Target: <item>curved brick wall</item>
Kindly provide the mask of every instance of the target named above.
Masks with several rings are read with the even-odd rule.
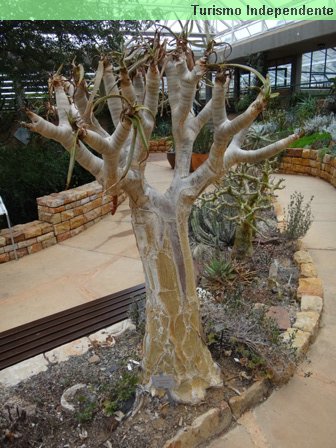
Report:
[[[29,223],[16,225],[12,228],[15,246],[19,258],[38,251],[74,236],[86,229],[100,220],[110,212],[112,199],[110,195],[103,195],[101,186],[96,181],[73,189],[37,198],[38,212],[38,220]],[[0,231],[0,264],[15,259],[13,248],[11,241],[9,229],[4,229]],[[123,201],[125,197],[119,197],[119,203]]]
[[[325,155],[322,161],[319,160],[318,154],[318,150],[308,149],[290,148],[285,152],[280,164],[280,172],[290,174],[305,174],[324,179],[335,187],[336,187],[336,158],[334,158],[329,155]]]
[[[152,152],[166,152],[172,147],[172,143],[171,139],[167,138],[160,138],[162,139],[155,140],[151,140],[149,143],[149,151]]]

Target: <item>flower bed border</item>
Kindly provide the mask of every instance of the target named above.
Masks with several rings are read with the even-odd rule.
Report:
[[[319,160],[318,154],[318,150],[297,148],[288,148],[282,158],[280,164],[280,173],[293,174],[303,174],[321,178],[325,180],[336,188],[336,159],[327,154],[323,158],[323,160]]]
[[[196,418],[192,424],[178,431],[176,435],[165,443],[163,448],[196,448],[212,438],[229,431],[236,420],[249,409],[253,408],[268,397],[272,391],[271,381],[265,379],[254,383],[238,396],[230,398],[228,404],[224,401],[222,407],[211,409],[204,414]],[[298,359],[302,359],[311,344],[316,339],[323,306],[323,286],[321,280],[316,273],[316,269],[309,253],[304,247],[303,242],[298,240],[298,249],[294,256],[294,260],[298,264],[300,271],[299,286],[297,292],[297,299],[300,303],[300,309],[297,313],[295,323],[283,333],[284,340],[292,340],[292,345],[297,351]],[[277,217],[279,230],[283,228],[283,209],[277,201],[274,206]]]

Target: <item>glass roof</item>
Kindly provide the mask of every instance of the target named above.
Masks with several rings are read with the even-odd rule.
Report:
[[[230,44],[267,32],[272,29],[282,27],[294,22],[296,21],[287,21],[265,20],[243,21],[235,20],[229,21],[219,20],[203,21],[193,21],[192,31],[191,29],[190,39],[197,41],[201,40],[205,44],[207,40],[207,36],[209,36],[217,42],[226,42]],[[162,26],[161,34],[170,34],[166,27],[177,33],[181,32],[181,24],[184,25],[186,21],[177,21],[161,21],[149,24],[144,32],[144,34],[150,35],[154,33],[155,28]]]

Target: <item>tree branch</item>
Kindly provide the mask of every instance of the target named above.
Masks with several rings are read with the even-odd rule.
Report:
[[[34,132],[36,132],[45,137],[59,142],[69,153],[75,143],[75,134],[69,123],[57,126],[49,122],[30,111],[27,111],[27,115],[31,119],[32,123],[23,123],[27,128]],[[76,155],[76,160],[79,164],[93,175],[101,184],[103,181],[103,161],[91,153],[81,141],[77,142]]]
[[[64,90],[64,81],[58,76],[50,80],[54,88],[55,94],[55,98],[58,115],[60,125],[64,125],[69,124],[69,120],[70,108],[71,106],[68,98]]]
[[[136,97],[136,100],[137,104],[143,104],[144,100],[145,90],[144,81],[142,73],[139,71],[137,71],[133,79],[133,84]]]
[[[117,85],[116,79],[113,72],[113,68],[111,64],[107,64],[104,69],[103,81],[106,95],[120,95],[119,89]],[[107,103],[111,118],[116,129],[119,122],[122,111],[122,104],[119,98],[114,97],[107,99]]]
[[[96,132],[89,129],[83,129],[81,136],[82,140],[86,143],[92,148],[99,153],[103,155],[106,155],[117,152],[120,153],[121,150],[128,137],[129,137],[131,124],[128,120],[123,120],[125,121],[119,123],[116,129],[111,136],[105,137],[101,136]]]
[[[168,90],[168,96],[169,102],[172,112],[172,116],[174,115],[179,103],[180,89],[180,85],[176,69],[176,66],[174,62],[169,59],[166,64],[165,71],[166,76],[167,80]]]
[[[122,95],[123,96],[129,101],[132,105],[136,103],[136,95],[135,90],[128,73],[127,69],[123,67],[123,68],[120,69],[120,87]]]
[[[224,169],[227,171],[231,167],[236,164],[245,162],[250,163],[254,163],[262,161],[273,156],[277,154],[287,147],[293,142],[299,138],[299,134],[294,134],[277,142],[255,150],[245,150],[241,149],[239,144],[241,139],[241,136],[234,137],[231,143],[225,153],[224,158]]]
[[[220,73],[216,78],[214,86],[212,92],[212,103],[213,101],[212,110],[212,118],[213,124],[215,128],[226,122],[227,119],[226,106],[227,93],[229,85],[230,79],[229,77],[222,73]]]
[[[194,116],[194,121],[196,125],[196,127],[200,130],[210,119],[212,115],[212,98],[199,113],[195,118]]]
[[[157,115],[158,107],[159,94],[160,84],[160,74],[158,69],[155,64],[151,64],[148,69],[146,76],[146,91],[145,95],[144,106],[148,108],[151,112],[154,117]],[[146,113],[153,127],[154,125],[154,121],[151,114]]]
[[[218,138],[227,137],[231,137],[237,134],[242,130],[249,127],[264,109],[266,105],[266,100],[261,92],[256,99],[251,104],[244,112],[232,120],[226,120],[219,128],[217,132],[215,132],[215,137],[218,136]]]
[[[206,71],[206,67],[204,58],[197,61],[197,62],[191,71],[189,71],[185,57],[181,56],[180,60],[176,64],[176,70],[180,80],[180,96],[178,104],[177,118],[179,123],[184,123],[187,118],[192,110],[193,104],[195,97],[197,84],[205,73]]]

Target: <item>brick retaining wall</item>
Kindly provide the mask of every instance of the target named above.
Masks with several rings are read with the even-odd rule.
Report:
[[[171,139],[167,138],[161,138],[163,139],[155,140],[151,140],[149,143],[149,151],[152,152],[166,152],[172,147],[172,143]]]
[[[322,161],[319,160],[318,154],[318,150],[308,149],[290,148],[285,152],[280,164],[280,172],[290,174],[305,174],[324,179],[335,187],[336,187],[336,159],[327,154],[324,157]]]
[[[111,211],[111,203],[112,199],[110,195],[103,195],[101,186],[96,181],[73,189],[37,198],[38,212],[38,220],[29,223],[16,225],[12,228],[14,241],[17,254],[19,258],[39,251],[78,234],[99,221]],[[0,231],[0,263],[7,262],[15,258],[9,229],[4,229]],[[125,199],[125,195],[118,198],[120,203]]]

